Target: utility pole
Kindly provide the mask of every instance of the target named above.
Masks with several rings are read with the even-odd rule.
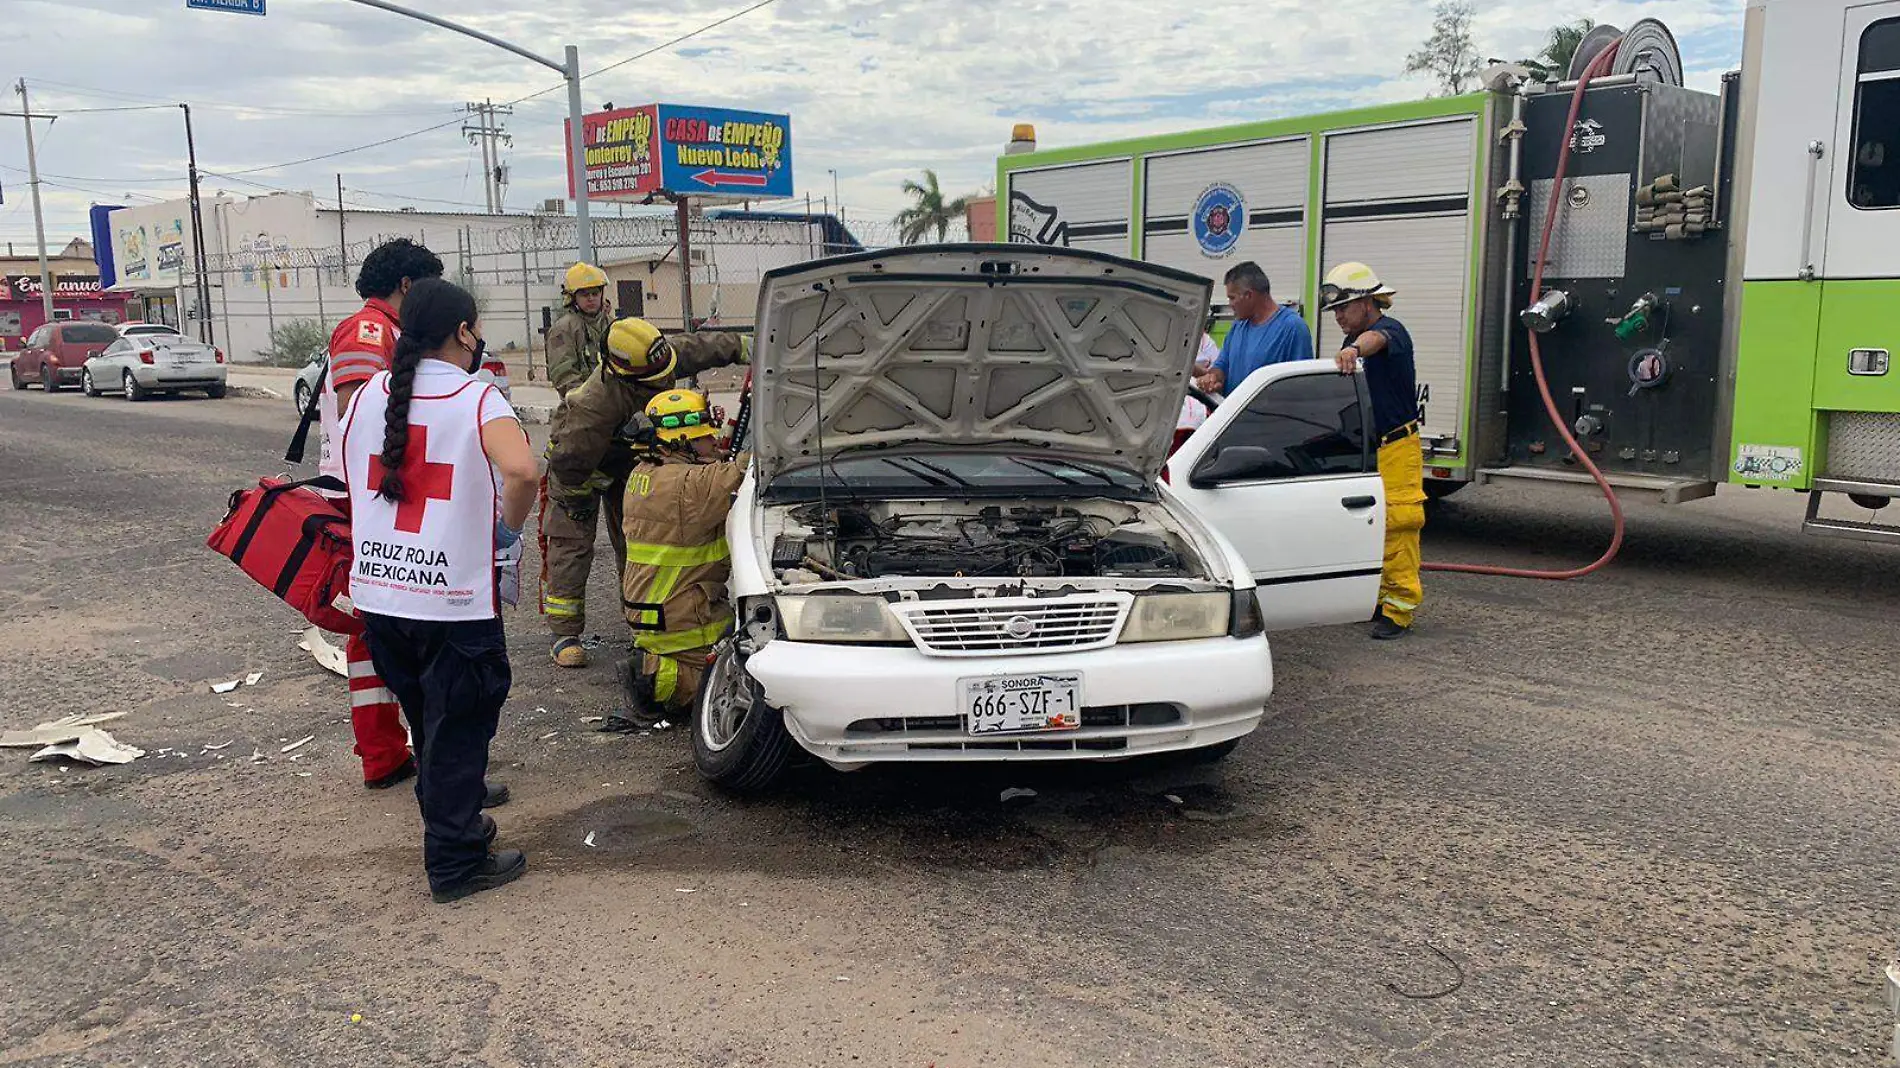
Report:
[[[204,246],[204,233],[202,220],[199,171],[196,164],[195,145],[189,103],[181,103],[187,140],[193,251],[194,295],[198,308],[199,332],[202,341],[210,345],[214,340],[209,307],[209,284]]]
[[[346,227],[344,214],[345,208],[343,197],[344,189],[342,176],[339,172],[336,176],[337,202],[339,237],[339,263],[347,279],[348,272]]]
[[[465,123],[461,130],[472,143],[480,142],[483,155],[484,190],[488,214],[496,214],[502,210],[503,196],[501,191],[503,168],[500,158],[498,141],[512,146],[512,137],[506,133],[497,116],[514,114],[512,106],[504,105],[498,106],[489,101],[465,103],[465,110],[478,116],[478,124],[472,127]]]
[[[44,323],[54,322],[53,288],[47,256],[40,187],[32,125],[34,116],[31,111],[25,79],[21,78],[15,88],[22,101],[22,112],[26,135],[26,151],[38,253],[38,262]]]
[[[689,198],[683,195],[676,198],[677,224],[679,233],[678,242],[681,264],[681,298],[683,329],[688,332],[694,331],[693,318],[692,263],[690,240],[690,228],[691,224]]]

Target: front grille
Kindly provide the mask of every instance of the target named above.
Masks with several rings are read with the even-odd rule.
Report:
[[[919,649],[932,655],[963,656],[1086,650],[1114,645],[1134,601],[1131,593],[1112,591],[1104,593],[1041,598],[984,598],[967,600],[899,602],[891,607]]]
[[[1129,705],[1085,706],[1080,715],[1082,728],[1152,727],[1176,724],[1182,721],[1182,707],[1170,703],[1147,702]],[[893,734],[962,733],[967,732],[967,720],[961,714],[935,716],[883,717],[856,720],[846,727],[847,734],[872,736]]]

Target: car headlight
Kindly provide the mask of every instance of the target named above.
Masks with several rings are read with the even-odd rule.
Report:
[[[911,644],[909,636],[882,598],[862,595],[810,595],[779,598],[777,602],[785,635],[789,640],[822,643]]]
[[[1229,591],[1212,593],[1171,593],[1138,595],[1119,638],[1124,643],[1184,640],[1228,636],[1233,597]]]

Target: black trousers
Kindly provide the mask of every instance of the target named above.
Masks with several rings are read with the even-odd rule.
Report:
[[[409,724],[418,768],[416,792],[424,824],[424,864],[432,890],[446,889],[470,877],[488,852],[480,820],[489,750],[512,679],[501,619],[448,622],[417,620],[363,613],[367,641],[376,670],[396,697]]]

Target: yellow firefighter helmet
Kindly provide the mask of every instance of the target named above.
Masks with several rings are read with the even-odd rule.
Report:
[[[1355,300],[1372,296],[1381,307],[1389,307],[1395,290],[1383,284],[1377,274],[1367,265],[1357,262],[1347,262],[1338,265],[1328,272],[1320,288],[1320,311],[1326,311]]]
[[[564,302],[571,306],[578,295],[583,291],[591,289],[604,289],[610,280],[601,268],[585,262],[576,262],[566,271],[561,288]]]
[[[652,323],[636,317],[623,317],[613,321],[601,344],[605,365],[609,372],[622,377],[630,377],[642,382],[670,385],[674,377],[675,357],[671,346]]]
[[[660,440],[669,443],[679,443],[714,435],[717,431],[706,396],[696,390],[680,389],[659,394],[646,406],[645,413]]]

